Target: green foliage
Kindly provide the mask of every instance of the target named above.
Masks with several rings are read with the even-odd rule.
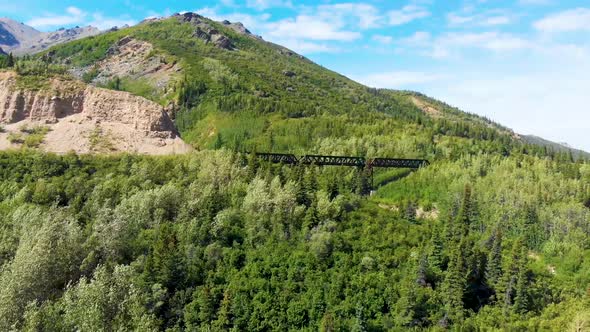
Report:
[[[29,151],[0,152],[0,330],[229,330],[242,331],[297,330],[320,331],[457,330],[541,330],[584,329],[588,324],[590,272],[589,222],[590,166],[564,153],[520,142],[506,128],[412,92],[369,89],[274,46],[236,33],[220,23],[209,23],[232,39],[237,51],[222,50],[193,37],[195,27],[171,18],[56,46],[43,56],[50,65],[91,66],[108,55],[108,49],[126,35],[151,42],[155,52],[178,60],[183,72],[164,90],[153,89],[149,82],[122,77],[107,86],[177,106],[176,122],[184,139],[200,148],[216,149],[178,157],[47,155]],[[432,165],[416,171],[373,171],[378,190],[373,197],[364,196],[371,188],[369,170],[270,165],[229,150],[420,158],[431,159]],[[443,116],[429,117],[415,105],[414,97],[437,108]],[[94,150],[109,150],[99,127],[90,137]],[[297,75],[283,75],[285,68]]]
[[[44,126],[40,126],[30,127],[24,126],[20,128],[20,132],[10,132],[8,136],[9,143],[22,145],[29,148],[37,148],[42,144],[46,134],[50,131],[49,127]]]
[[[28,151],[0,152],[0,266],[0,308],[2,329],[64,330],[91,329],[116,330],[210,329],[263,330],[378,330],[449,327],[510,329],[527,328],[555,329],[560,326],[588,324],[583,314],[590,308],[587,292],[590,251],[586,241],[589,210],[573,195],[563,208],[565,193],[586,192],[588,184],[575,179],[551,179],[565,176],[550,172],[559,163],[523,156],[492,163],[493,156],[482,156],[430,166],[393,183],[413,204],[413,213],[383,205],[382,198],[362,199],[355,195],[357,184],[354,170],[302,168],[250,163],[246,157],[221,150],[174,157],[45,155]],[[534,223],[542,229],[553,228],[552,234],[540,241],[542,251],[526,247],[524,234],[537,232],[521,218],[532,213],[518,208],[524,199],[538,202]],[[439,186],[432,176],[445,178],[447,191],[436,195],[431,203],[439,215],[434,221],[423,216],[424,196],[430,186]],[[526,161],[536,175],[529,178],[515,168]],[[468,180],[453,175],[455,170],[474,175]],[[535,189],[540,182],[551,190],[542,193]],[[332,178],[342,179],[334,195]],[[503,188],[520,187],[518,195]]]
[[[21,59],[16,60],[13,66],[7,66],[10,67],[14,67],[16,71],[19,75],[26,76],[40,76],[59,75],[67,73],[67,67],[62,65],[57,64],[53,64],[41,59],[37,59],[26,57]]]
[[[99,70],[97,66],[94,66],[93,68],[86,72],[82,75],[82,80],[86,83],[90,83],[100,74]]]

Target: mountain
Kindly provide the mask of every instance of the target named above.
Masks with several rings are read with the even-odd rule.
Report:
[[[540,146],[544,146],[554,151],[565,152],[571,152],[574,159],[579,159],[581,158],[586,159],[590,159],[590,153],[585,151],[573,148],[563,143],[558,143],[547,140],[537,136],[531,135],[522,136],[523,140],[531,144],[539,145]]]
[[[0,50],[0,55],[7,55],[7,54],[1,47]]]
[[[98,34],[100,31],[96,28],[90,26],[86,27],[78,27],[67,29],[63,28],[53,32],[41,32],[31,27],[8,18],[0,18],[0,47],[7,52],[11,52],[17,55],[30,54],[36,53],[44,50],[54,45]]]
[[[108,86],[118,79],[120,89],[152,100],[166,107],[174,120],[183,139],[198,149],[209,148],[219,144],[238,150],[265,150],[299,152],[322,152],[323,140],[346,139],[346,129],[324,129],[329,121],[337,127],[366,125],[367,134],[379,131],[380,123],[391,123],[392,132],[408,124],[428,127],[428,134],[419,133],[419,140],[427,140],[433,130],[466,137],[476,133],[482,137],[503,137],[506,142],[518,144],[512,132],[485,119],[464,113],[418,94],[407,92],[370,89],[347,78],[317,65],[288,49],[265,41],[251,33],[239,23],[216,22],[193,13],[184,13],[165,19],[152,19],[136,26],[106,33],[55,47],[43,54],[55,64],[66,66],[75,77],[97,86]],[[351,149],[343,145],[339,153],[364,154],[363,150]],[[307,127],[308,134],[293,136],[293,127]],[[408,148],[407,157],[427,156]],[[353,124],[357,119],[365,119]]]
[[[0,18],[0,46],[6,50],[17,48],[22,41],[30,40],[42,34],[42,33],[31,27],[8,18]]]
[[[186,12],[58,45],[34,56],[18,59],[13,67],[1,60],[0,83],[0,135],[14,145],[0,156],[0,330],[47,331],[97,330],[182,331],[248,331],[547,330],[584,330],[590,323],[590,250],[590,165],[584,158],[573,162],[570,153],[532,144],[506,127],[415,92],[371,89],[316,64],[286,48],[265,41],[237,23],[215,21]],[[429,159],[431,165],[415,170],[268,164],[243,151]],[[153,157],[152,148],[163,142],[165,149],[191,145],[191,153]]]

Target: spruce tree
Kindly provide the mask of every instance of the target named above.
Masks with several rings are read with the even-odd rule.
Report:
[[[232,319],[231,306],[231,296],[228,290],[226,290],[223,295],[223,298],[221,302],[220,307],[218,311],[217,319],[214,323],[214,328],[218,330],[228,330],[231,326]]]
[[[528,270],[526,266],[526,250],[524,246],[519,249],[521,250],[519,260],[519,268],[514,291],[515,291],[514,303],[513,308],[513,312],[520,314],[526,313],[528,306],[528,294],[527,290],[528,285],[527,274]]]
[[[443,249],[444,249],[439,227],[436,224],[432,231],[430,243],[429,264],[431,268],[435,270],[436,273],[441,273],[443,266]]]
[[[526,274],[527,270],[525,267],[521,267],[518,275],[516,279],[516,284],[514,290],[515,297],[514,298],[513,312],[520,314],[526,313],[528,306],[528,296],[527,289],[528,283]]]
[[[461,237],[459,236],[464,236],[468,233],[471,222],[471,195],[472,193],[470,184],[466,184],[464,190],[462,203],[457,216],[456,231],[456,236]]]
[[[6,65],[9,68],[11,68],[15,66],[15,60],[12,52],[8,54]]]
[[[490,251],[488,255],[485,273],[485,277],[487,285],[492,288],[495,288],[497,284],[501,277],[502,243],[502,235],[500,229],[497,227],[492,237],[492,245]]]
[[[466,288],[465,271],[465,241],[462,240],[454,249],[451,254],[451,256],[445,279],[442,286],[443,299],[446,315],[452,323],[457,323],[462,321],[464,317],[464,309],[463,296]]]
[[[514,242],[510,256],[507,259],[506,265],[507,267],[504,273],[504,278],[503,282],[504,286],[503,294],[504,312],[508,313],[515,310],[513,307],[518,296],[525,296],[526,290],[524,289],[526,282],[525,278],[526,274],[526,248],[523,244],[522,239],[519,239]],[[519,298],[519,307],[526,306],[526,298]],[[516,289],[521,286],[520,290]]]

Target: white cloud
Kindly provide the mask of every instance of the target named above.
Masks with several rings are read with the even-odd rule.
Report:
[[[461,14],[455,13],[451,13],[447,14],[447,21],[449,25],[454,26],[464,26],[462,25],[488,27],[493,26],[506,25],[512,23],[514,19],[511,15],[503,13],[502,11],[497,10],[474,14],[474,9],[470,7],[464,8]]]
[[[300,15],[295,18],[290,18],[275,22],[269,23],[265,26],[269,36],[276,38],[287,39],[331,40],[334,41],[352,41],[360,38],[362,36],[359,32],[348,30],[343,30],[343,24],[340,22],[327,20],[323,18],[315,16]]]
[[[47,15],[40,17],[34,18],[26,22],[27,25],[37,28],[60,27],[83,22],[86,16],[86,13],[76,7],[71,7],[66,8],[66,13],[60,15]]]
[[[511,23],[511,19],[507,16],[503,16],[499,15],[501,16],[495,16],[489,17],[484,20],[482,25],[487,26],[505,25]]]
[[[288,48],[298,53],[303,54],[326,53],[336,53],[341,51],[341,49],[337,47],[331,46],[325,43],[312,42],[303,40],[295,39],[284,39],[282,40],[274,40],[274,42],[278,44]]]
[[[247,7],[253,8],[259,10],[265,10],[269,8],[278,7],[293,7],[292,1],[288,0],[247,0]]]
[[[460,52],[466,49],[481,49],[498,52],[513,51],[532,48],[534,45],[529,40],[508,34],[496,32],[483,32],[481,33],[447,33],[440,36],[434,40],[430,54],[433,58],[444,58]]]
[[[569,10],[550,15],[538,21],[533,24],[534,28],[543,32],[561,32],[584,31],[590,31],[590,9],[586,8],[579,8],[575,9]]]
[[[407,46],[427,46],[432,41],[432,37],[430,33],[429,32],[421,31],[417,31],[412,35],[408,37],[401,39],[400,44]]]
[[[350,17],[356,20],[354,24],[358,25],[359,28],[364,29],[376,28],[382,25],[383,18],[378,9],[372,5],[364,3],[338,3],[340,4],[325,5],[321,5],[317,8],[318,16],[338,18],[340,20],[345,20]]]
[[[380,35],[373,35],[371,39],[382,44],[391,44],[393,40],[394,39],[390,36]]]
[[[249,29],[254,33],[259,33],[264,30],[266,25],[271,17],[271,15],[267,13],[262,13],[259,15],[252,15],[243,13],[239,13],[219,14],[215,8],[205,7],[195,11],[197,13],[201,15],[216,21],[230,20],[228,21],[233,22],[238,22],[243,23],[245,27]]]
[[[461,25],[467,23],[473,22],[475,18],[475,16],[465,16],[459,15],[455,13],[451,13],[447,15],[447,21],[452,25]]]
[[[127,25],[131,26],[137,23],[135,20],[126,18],[119,18],[105,17],[100,13],[96,13],[92,15],[93,20],[87,23],[90,25],[96,27],[100,30],[104,30],[109,29],[113,27],[121,27]]]
[[[362,36],[360,32],[345,28],[350,24],[345,17],[355,6],[349,7],[349,4],[341,4],[335,7],[329,6],[320,6],[313,11],[313,15],[301,14],[297,16],[276,21],[271,21],[271,15],[267,13],[262,13],[258,15],[253,15],[241,13],[220,14],[217,7],[206,7],[196,11],[199,14],[218,21],[227,20],[234,22],[241,22],[255,34],[260,34],[266,39],[289,48],[303,54],[340,52],[342,48],[332,43],[337,42],[348,42],[356,40]]]
[[[50,14],[32,19],[26,22],[26,24],[39,29],[47,29],[65,27],[73,25],[91,25],[102,30],[110,28],[115,26],[132,25],[137,22],[127,17],[107,17],[100,13],[94,13],[90,14],[74,6],[66,7],[65,13],[60,15]]]
[[[352,77],[357,81],[368,86],[373,87],[396,89],[407,89],[417,85],[434,82],[443,79],[445,76],[430,73],[409,71],[391,71],[393,72],[377,73],[371,74],[364,76]]]
[[[408,5],[399,10],[391,11],[387,14],[389,19],[389,24],[394,26],[406,24],[411,22],[417,19],[425,18],[430,16],[430,12],[424,8],[420,6],[412,5]]]

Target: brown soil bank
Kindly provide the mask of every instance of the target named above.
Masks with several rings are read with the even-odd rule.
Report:
[[[75,81],[59,78],[53,78],[43,82],[36,82],[37,88],[29,87],[21,82],[14,72],[0,72],[0,124],[4,130],[0,130],[0,149],[16,148],[24,144],[35,145],[48,152],[65,153],[72,151],[79,153],[106,153],[127,152],[149,154],[171,154],[188,152],[192,149],[179,137],[172,121],[161,106],[144,98],[132,95],[128,93],[97,88]]]

